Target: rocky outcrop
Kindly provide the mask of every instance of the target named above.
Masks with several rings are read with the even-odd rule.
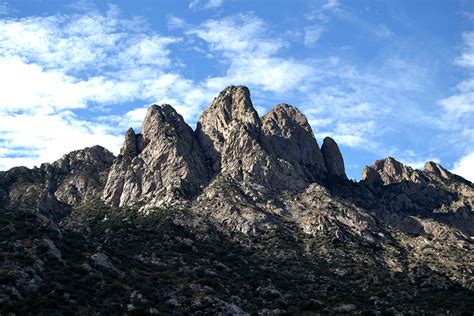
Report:
[[[47,173],[47,180],[46,185],[51,186],[50,190],[54,191],[54,196],[61,202],[72,206],[76,206],[87,200],[100,197],[106,181],[109,169],[115,157],[112,153],[100,146],[95,146],[84,150],[74,151],[48,166],[47,164],[41,167]],[[55,183],[59,184],[55,187]]]
[[[295,108],[286,104],[280,104],[260,119],[252,104],[247,87],[237,86],[225,88],[200,117],[197,126],[196,135],[214,176],[229,175],[243,186],[249,192],[266,194],[272,192],[289,189],[298,190],[303,188],[310,184],[323,178],[326,170],[320,149],[305,116]]]
[[[131,157],[135,157],[143,150],[144,146],[144,140],[142,135],[140,134],[136,134],[133,128],[129,128],[125,136],[125,139],[124,144],[120,151],[120,155],[125,156]]]
[[[424,172],[426,173],[430,173],[435,176],[441,179],[448,179],[453,177],[453,174],[452,174],[441,166],[440,164],[432,161],[429,161],[425,163],[424,168]]]
[[[471,300],[473,285],[474,185],[433,162],[427,162],[424,171],[415,170],[389,157],[365,168],[361,182],[347,181],[342,156],[336,143],[330,138],[325,139],[320,150],[305,116],[291,105],[280,104],[263,117],[258,118],[246,87],[229,87],[222,92],[202,115],[195,133],[170,105],[154,105],[149,108],[140,133],[128,129],[120,154],[116,158],[100,146],[70,153],[54,163],[31,169],[21,167],[0,173],[0,222],[2,263],[0,289],[0,313],[51,314],[78,310],[84,313],[115,314],[140,313],[163,314],[301,314],[368,313],[463,314],[474,310]],[[116,290],[113,295],[103,295],[104,290]],[[416,300],[407,299],[410,293],[416,293]],[[108,205],[96,198],[101,195]],[[98,278],[104,286],[96,287]],[[52,294],[43,299],[45,291]]]
[[[70,207],[77,206],[86,201],[100,197],[106,181],[109,169],[114,159],[114,155],[104,148],[99,146],[71,152],[55,162],[42,164],[40,168],[29,169],[24,167],[14,168],[8,171],[0,173],[0,186],[4,192],[0,198],[5,208],[10,209],[26,209],[39,211],[53,217],[62,216]]]
[[[144,121],[141,134],[137,134],[130,128],[127,133],[121,153],[116,159],[110,171],[103,195],[104,200],[114,206],[129,206],[141,204],[146,204],[151,207],[158,205],[164,201],[171,202],[176,199],[188,198],[197,194],[208,179],[208,173],[200,147],[195,138],[194,133],[179,114],[169,105],[154,105],[149,108]]]
[[[197,123],[196,136],[203,149],[204,155],[211,166],[214,174],[220,171],[225,143],[235,127],[245,129],[249,137],[255,139],[259,137],[259,129],[261,125],[260,119],[252,104],[248,88],[243,86],[230,86],[225,89],[219,94],[205,111],[201,115]]]
[[[458,231],[467,236],[472,236],[474,232],[473,226],[474,222],[473,210],[474,206],[474,186],[468,181],[447,171],[438,163],[430,161],[426,163],[423,171],[415,170],[390,157],[383,160],[376,161],[372,166],[363,168],[362,182],[377,192],[373,199],[382,205],[385,210],[390,210],[390,215],[382,212],[385,221],[405,232],[420,234],[439,234],[447,228],[442,225],[447,224],[451,227],[455,227]],[[416,218],[419,213],[424,219]],[[397,215],[400,211],[404,215]]]
[[[299,110],[292,106],[287,104],[279,104],[269,112],[262,118],[263,125],[262,129],[265,137],[265,146],[270,153],[278,160],[282,160],[292,167],[292,172],[298,174],[305,179],[309,183],[314,182],[321,177],[326,169],[321,152],[318,145],[311,128],[305,116]]]
[[[343,179],[347,179],[345,171],[344,161],[342,155],[336,142],[330,137],[325,137],[321,149],[322,154],[326,168],[329,174]]]
[[[420,172],[417,171],[408,166],[406,166],[391,157],[381,160],[376,160],[372,166],[365,166],[362,172],[361,180],[365,183],[377,185],[387,185],[404,181],[418,183],[421,181],[421,177]]]

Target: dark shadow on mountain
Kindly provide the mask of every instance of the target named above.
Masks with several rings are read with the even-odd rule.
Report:
[[[376,186],[365,184],[362,182],[347,181],[333,176],[325,181],[326,186],[334,196],[342,198],[352,202],[357,206],[375,213],[385,221],[406,233],[417,235],[424,234],[423,226],[409,216],[433,220],[440,223],[448,225],[460,231],[466,236],[470,236],[474,235],[474,223],[468,206],[464,206],[454,210],[450,209],[444,213],[438,211],[443,207],[449,205],[460,198],[457,193],[434,187],[427,184],[404,181],[399,183],[382,186]]]
[[[0,213],[1,251],[4,259],[2,268],[12,271],[29,271],[29,276],[23,279],[16,274],[1,275],[0,283],[15,289],[24,299],[16,298],[13,290],[3,293],[12,300],[1,307],[2,314],[13,311],[20,314],[57,312],[66,313],[73,312],[111,314],[131,313],[126,305],[133,304],[133,313],[148,314],[151,308],[160,314],[214,314],[218,313],[229,314],[240,310],[250,313],[279,309],[289,314],[320,313],[333,315],[341,305],[354,305],[352,312],[380,312],[390,314],[396,311],[444,311],[448,309],[457,313],[473,311],[472,292],[438,274],[441,282],[429,283],[435,273],[423,265],[408,269],[407,255],[392,236],[387,235],[387,241],[400,251],[398,255],[402,268],[398,273],[390,268],[386,262],[375,259],[384,255],[382,248],[350,239],[342,241],[307,236],[297,229],[292,234],[276,231],[260,236],[229,235],[210,223],[192,229],[178,224],[169,216],[178,210],[158,209],[148,217],[139,216],[134,210],[108,208],[98,201],[72,213],[61,225],[61,235],[35,215],[27,212]],[[444,288],[437,286],[446,280]],[[21,244],[23,249],[14,245]]]

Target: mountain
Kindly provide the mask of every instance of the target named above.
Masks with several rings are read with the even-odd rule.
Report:
[[[304,114],[289,104],[279,104],[262,117],[254,110],[249,90],[242,86],[231,86],[223,90],[203,112],[194,131],[170,105],[152,105],[148,110],[140,132],[128,129],[120,154],[116,157],[102,147],[97,146],[73,152],[53,163],[32,169],[19,167],[0,173],[0,313],[31,314],[219,314],[223,315],[334,314],[470,314],[474,309],[474,257],[472,249],[474,238],[474,185],[433,162],[427,162],[423,170],[416,170],[389,157],[364,168],[360,182],[349,180],[345,174],[343,157],[335,141],[327,136],[320,147]]]

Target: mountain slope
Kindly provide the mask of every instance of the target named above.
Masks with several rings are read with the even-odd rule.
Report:
[[[170,105],[150,106],[140,133],[128,129],[120,154],[116,157],[99,147],[73,152],[57,162],[34,169],[16,168],[0,174],[0,223],[2,234],[0,269],[2,312],[45,313],[78,311],[82,313],[205,314],[356,313],[472,313],[474,284],[473,229],[474,184],[429,161],[423,171],[412,169],[389,157],[364,168],[361,181],[357,183],[346,178],[343,158],[335,141],[326,137],[320,149],[305,116],[295,107],[281,103],[260,119],[254,108],[247,87],[231,86],[222,91],[202,114],[194,132]]]

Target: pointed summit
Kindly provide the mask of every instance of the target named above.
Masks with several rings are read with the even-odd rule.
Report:
[[[343,157],[336,142],[330,137],[324,138],[321,150],[326,168],[329,174],[345,179],[348,179],[345,173],[345,169]]]
[[[448,179],[454,175],[445,169],[438,163],[431,161],[429,161],[425,163],[424,168],[425,173],[431,173],[442,179]]]
[[[376,160],[372,166],[365,166],[362,173],[361,180],[367,183],[374,184],[380,184],[385,185],[407,181],[418,183],[421,181],[421,177],[420,172],[417,171],[408,166],[403,165],[403,164],[391,157],[389,157],[382,160]]]
[[[314,181],[322,172],[326,170],[321,152],[307,119],[297,108],[287,104],[279,104],[265,115],[262,119],[263,125],[262,129],[265,136],[266,145],[267,149],[275,155],[277,159],[283,159],[301,171],[310,181]]]
[[[120,151],[120,155],[126,155],[131,157],[135,157],[136,156],[140,153],[143,148],[143,138],[141,134],[136,134],[134,130],[130,127],[127,132],[125,136],[125,139],[124,144]]]
[[[195,195],[207,179],[207,171],[200,147],[195,140],[194,133],[181,116],[169,105],[152,105],[148,110],[142,128],[142,134],[135,134],[133,129],[129,129],[125,137],[125,142],[120,155],[115,161],[111,169],[103,195],[105,200],[114,206],[132,205],[143,202],[155,205],[171,198],[176,194],[185,198]]]
[[[214,174],[220,170],[221,163],[220,162],[224,144],[232,127],[237,124],[243,124],[253,135],[261,125],[260,119],[252,104],[249,89],[243,86],[229,86],[221,92],[201,115],[197,124],[196,135],[199,142],[203,149],[206,159],[211,163]]]

